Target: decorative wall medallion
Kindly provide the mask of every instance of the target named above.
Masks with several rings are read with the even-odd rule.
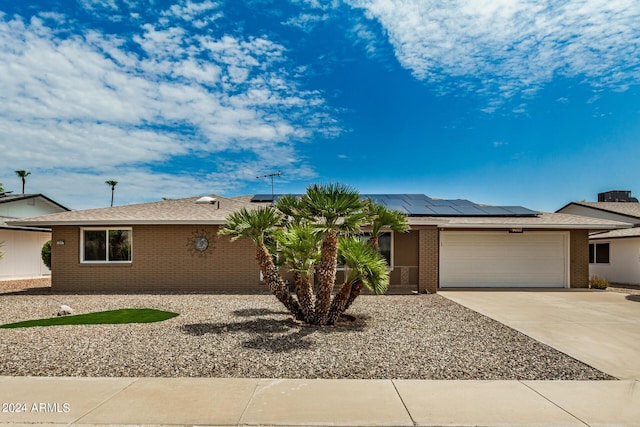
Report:
[[[187,245],[186,245],[188,249],[193,255],[197,255],[203,257],[207,255],[213,247],[213,244],[215,240],[215,235],[212,233],[204,229],[199,229],[192,232],[192,236],[188,239]]]
[[[194,240],[194,248],[198,251],[205,251],[208,247],[209,243],[207,238],[202,236],[200,237],[196,237]]]

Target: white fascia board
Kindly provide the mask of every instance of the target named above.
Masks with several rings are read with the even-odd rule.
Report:
[[[517,228],[528,229],[574,229],[597,230],[608,230],[624,228],[629,228],[631,227],[617,225],[605,224],[601,225],[589,224],[529,224],[515,223],[511,224],[497,223],[475,223],[455,224],[448,223],[450,224],[441,225],[440,228],[449,228],[464,229],[471,228],[478,229],[476,228],[509,229]]]
[[[93,221],[56,221],[36,222],[22,223],[18,221],[12,221],[10,225],[26,226],[33,227],[67,226],[97,226],[120,225],[127,225],[131,226],[138,225],[222,225],[227,222],[224,220],[210,220],[206,221],[186,220],[95,220]]]

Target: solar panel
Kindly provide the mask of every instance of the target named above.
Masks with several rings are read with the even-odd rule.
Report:
[[[520,206],[501,206],[479,205],[466,199],[434,199],[422,194],[362,194],[363,199],[368,198],[377,203],[381,204],[389,209],[396,210],[408,215],[423,216],[536,216],[540,213]],[[284,195],[281,194],[257,194],[252,197],[251,202],[270,202],[278,199]]]
[[[270,202],[273,200],[273,196],[270,194],[257,194],[252,197],[251,202]]]
[[[506,210],[509,213],[513,215],[526,216],[535,216],[540,214],[540,212],[531,210],[527,208],[519,206],[503,206],[502,208]]]
[[[432,206],[431,209],[434,213],[436,215],[444,216],[459,215],[459,212],[453,208],[449,206]]]

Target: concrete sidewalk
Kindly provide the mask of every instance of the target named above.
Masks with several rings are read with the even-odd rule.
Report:
[[[621,379],[640,379],[640,301],[626,294],[600,291],[579,290],[535,291],[500,290],[490,290],[458,291],[440,291],[440,295],[504,324],[583,362],[599,370]]]
[[[445,381],[403,380],[288,380],[189,378],[78,378],[56,377],[0,377],[0,424],[21,425],[40,423],[59,425],[183,425],[254,426],[263,425],[286,426],[497,426],[594,426],[607,425],[640,426],[640,381]]]

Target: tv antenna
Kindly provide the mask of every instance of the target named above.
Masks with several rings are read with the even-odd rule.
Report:
[[[258,179],[267,178],[271,178],[271,187],[272,203],[274,203],[275,202],[274,197],[274,177],[279,177],[283,174],[280,171],[278,172],[255,177]]]

